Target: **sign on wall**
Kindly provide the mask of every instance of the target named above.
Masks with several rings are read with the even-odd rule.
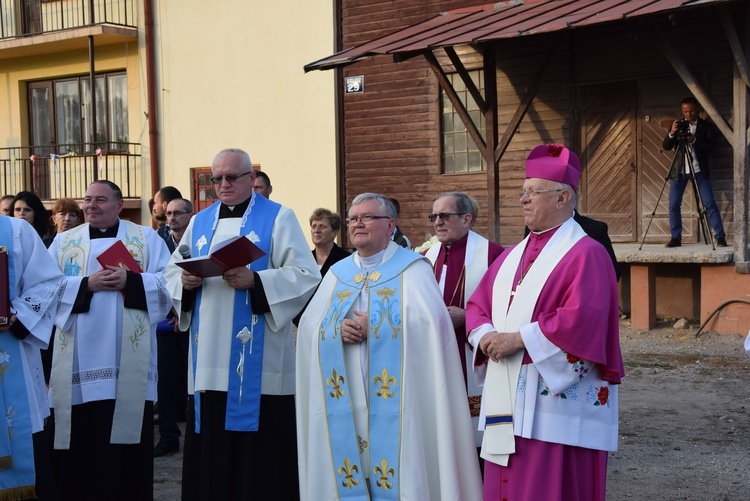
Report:
[[[346,77],[345,82],[345,94],[356,93],[364,93],[364,75],[358,76]]]

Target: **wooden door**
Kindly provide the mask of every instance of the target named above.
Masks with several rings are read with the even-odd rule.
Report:
[[[608,223],[610,239],[614,242],[631,242],[637,240],[637,223],[635,218],[637,206],[636,193],[637,171],[635,110],[636,98],[636,86],[634,82],[592,85],[582,88],[581,101],[582,105],[581,144],[582,179],[579,185],[579,209],[582,214]]]

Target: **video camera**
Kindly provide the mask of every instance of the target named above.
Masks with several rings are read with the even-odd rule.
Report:
[[[677,125],[676,136],[682,138],[687,137],[690,133],[690,124],[688,120],[683,118],[677,121]]]

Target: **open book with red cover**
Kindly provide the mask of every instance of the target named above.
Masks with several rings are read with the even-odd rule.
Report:
[[[237,236],[217,244],[209,255],[191,258],[174,263],[192,274],[203,278],[223,275],[223,273],[231,269],[246,266],[266,254],[245,236]]]

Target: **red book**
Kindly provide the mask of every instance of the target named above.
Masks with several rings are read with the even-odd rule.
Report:
[[[140,267],[127,249],[123,242],[121,240],[117,240],[113,245],[99,255],[97,258],[102,267],[111,266],[115,266],[137,273],[141,273],[142,271]]]
[[[246,266],[266,254],[245,236],[237,236],[217,244],[209,255],[186,259],[174,263],[190,273],[203,278],[223,275],[227,271],[234,268]]]
[[[0,245],[0,325],[6,325],[10,322],[11,311],[10,294],[9,290],[10,286],[9,281],[9,268],[8,251],[6,247]]]

